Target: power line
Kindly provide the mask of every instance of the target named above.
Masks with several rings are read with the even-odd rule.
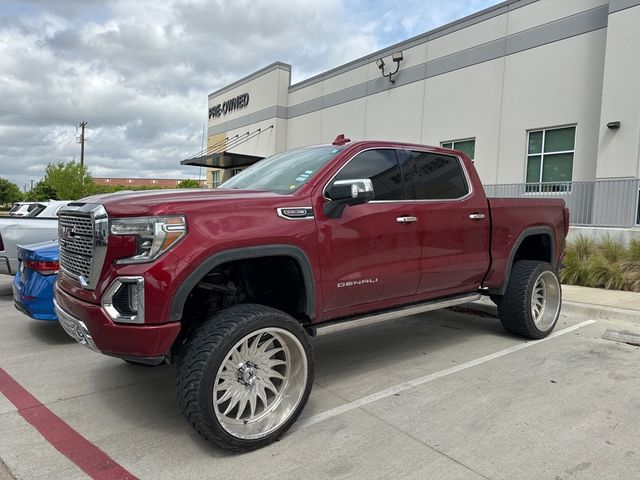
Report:
[[[62,144],[62,146],[66,146],[68,144],[73,140],[77,139],[78,137],[78,132],[79,126],[76,126],[76,129],[73,135],[67,141]]]
[[[67,119],[53,118],[55,117],[40,116],[22,113],[7,110],[3,109],[0,109],[0,112],[12,115],[28,118],[39,120],[49,121],[60,122],[67,124],[74,124],[73,122]]]

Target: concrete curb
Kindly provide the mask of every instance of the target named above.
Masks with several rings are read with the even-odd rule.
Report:
[[[579,302],[575,302],[563,300],[562,309],[562,313],[573,313],[589,317],[591,319],[614,319],[640,323],[640,311],[636,310],[619,308],[594,304]]]
[[[618,320],[640,323],[640,311],[638,310],[619,308],[601,305],[563,300],[562,305],[561,313],[568,314],[573,314],[588,317],[589,319]],[[490,299],[484,297],[478,301],[465,304],[458,307],[452,307],[453,309],[462,308],[479,312],[497,317],[497,308]]]

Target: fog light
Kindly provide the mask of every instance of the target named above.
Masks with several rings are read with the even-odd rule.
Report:
[[[110,286],[105,293],[102,299],[102,307],[110,318],[117,323],[133,323],[140,324],[144,323],[144,279],[141,277],[118,277]]]

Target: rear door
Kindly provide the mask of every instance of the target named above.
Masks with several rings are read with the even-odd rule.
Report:
[[[420,277],[420,251],[415,223],[402,221],[411,214],[411,202],[406,202],[403,181],[398,162],[398,152],[391,148],[366,150],[355,155],[328,183],[325,188],[337,180],[372,179],[376,199],[366,204],[346,207],[340,218],[327,218],[322,215],[317,216],[318,234],[322,268],[325,312],[331,312],[325,318],[347,315],[360,310],[368,310],[376,308],[375,304],[393,303],[393,299],[414,295],[417,289]]]
[[[471,182],[459,157],[428,151],[416,150],[404,150],[402,168],[408,197],[416,201],[416,224],[420,254],[421,272],[418,293],[428,298],[474,290],[478,288],[489,265],[489,248],[490,222],[488,205],[484,196],[473,191]]]

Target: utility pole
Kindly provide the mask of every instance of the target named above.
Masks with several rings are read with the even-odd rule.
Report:
[[[84,154],[85,132],[85,128],[88,123],[89,122],[83,121],[79,126],[81,129],[80,139],[81,149],[80,164],[82,168],[84,165]]]

